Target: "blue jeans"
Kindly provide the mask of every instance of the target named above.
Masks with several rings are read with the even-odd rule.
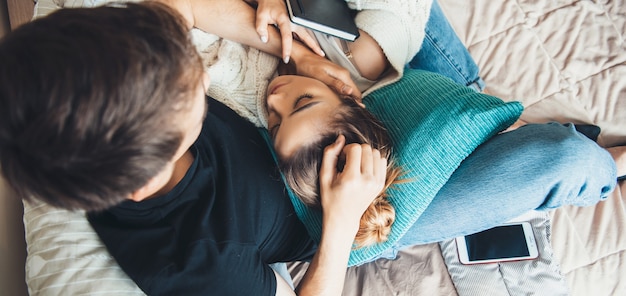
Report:
[[[551,123],[526,125],[516,130],[495,136],[480,146],[464,161],[438,193],[430,205],[409,230],[393,247],[381,254],[379,258],[394,258],[398,250],[413,245],[437,242],[481,231],[503,223],[531,210],[545,210],[557,208],[563,205],[574,205],[581,206],[592,205],[606,198],[616,185],[616,170],[614,161],[608,152],[575,130],[573,126]],[[411,68],[420,69],[443,74],[458,83],[482,91],[485,85],[478,73],[478,67],[465,47],[456,35],[438,4],[434,1],[426,28],[426,35],[421,49],[407,66]]]
[[[474,88],[476,91],[481,92],[486,85],[479,75],[479,69],[465,46],[460,40],[446,18],[437,2],[433,1],[429,19],[426,25],[424,41],[420,50],[407,65],[409,68],[420,69],[441,74],[450,78],[460,84]]]
[[[396,245],[383,253],[379,258],[395,258],[397,251],[408,246],[441,241],[481,231],[501,224],[531,210],[546,210],[558,208],[564,205],[589,206],[607,198],[616,185],[616,168],[615,163],[607,151],[575,130],[573,125],[569,124],[551,123],[547,124],[530,124],[513,131],[497,135],[481,145],[467,158],[461,164],[421,216]]]

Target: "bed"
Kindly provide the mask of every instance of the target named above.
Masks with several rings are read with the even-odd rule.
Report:
[[[479,65],[489,93],[504,99],[521,101],[526,107],[521,119],[530,122],[556,121],[594,124],[603,128],[597,143],[608,147],[626,143],[626,8],[621,1],[526,0],[522,1],[506,0],[496,2],[485,0],[439,0],[440,4],[452,25]],[[549,213],[530,213],[521,219],[536,221],[545,230],[541,234],[547,243],[546,265],[529,264],[517,272],[517,285],[532,286],[536,295],[617,295],[626,293],[626,283],[622,279],[626,274],[626,199],[626,182],[621,182],[609,198],[595,206],[585,208],[565,207]],[[99,293],[109,295],[142,295],[141,291],[128,279],[106,252],[80,212],[54,211],[43,205],[26,204],[22,224],[13,214],[2,219],[8,229],[20,229],[1,234],[8,237],[2,241],[22,241],[20,228],[24,224],[28,254],[25,267],[29,295],[59,295]],[[400,253],[398,259],[392,261],[383,259],[348,270],[344,295],[484,295],[489,287],[487,283],[465,279],[458,274],[471,273],[476,270],[458,268],[449,241],[412,247]],[[39,0],[34,11],[35,15],[43,15],[61,7],[98,4],[96,0]],[[18,243],[9,245],[8,252],[1,256],[17,270],[22,270],[23,247]],[[251,53],[234,45],[206,36],[198,41]],[[297,282],[307,264],[302,263],[290,263],[290,270]],[[6,281],[12,295],[26,294],[19,282]],[[515,290],[498,289],[493,295],[516,295]],[[9,204],[11,192],[1,187],[3,200]],[[11,15],[25,14],[12,9]],[[551,286],[542,286],[546,280]]]

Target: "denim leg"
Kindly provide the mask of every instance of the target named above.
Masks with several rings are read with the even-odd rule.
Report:
[[[421,49],[408,64],[408,68],[419,69],[439,73],[452,79],[456,82],[463,85],[471,87],[480,92],[484,88],[485,84],[479,75],[479,69],[465,46],[460,40],[446,18],[437,1],[433,1],[429,19],[426,25],[425,32],[425,37]]]
[[[557,208],[564,205],[588,206],[606,198],[616,186],[616,170],[615,163],[608,152],[575,130],[573,125],[549,124],[530,124],[513,131],[495,136],[475,150],[459,167],[440,191],[426,210],[393,249],[397,250],[407,246],[441,241],[487,229],[512,219],[530,210],[545,210]],[[381,257],[393,257],[394,250],[389,251]]]

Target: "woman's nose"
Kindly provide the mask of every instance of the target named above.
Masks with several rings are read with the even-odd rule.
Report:
[[[283,96],[279,94],[270,94],[267,98],[267,102],[268,108],[270,112],[272,111],[282,115],[282,114],[285,110],[284,109],[284,104],[281,103],[285,100],[283,100]]]

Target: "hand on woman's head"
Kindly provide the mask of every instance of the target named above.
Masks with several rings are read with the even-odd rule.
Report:
[[[312,133],[310,129],[292,135],[301,136],[303,140],[293,147],[293,152],[280,156],[280,168],[288,185],[305,205],[322,210],[325,215],[337,212],[346,214],[342,223],[352,223],[354,217],[361,217],[355,239],[355,247],[362,247],[386,241],[395,217],[395,212],[386,196],[386,189],[398,180],[402,170],[395,165],[391,158],[391,141],[383,124],[357,102],[350,98],[339,98],[335,93],[333,101],[338,101],[337,105],[321,115],[324,119],[324,124]],[[383,170],[380,166],[384,167],[383,184],[380,188],[369,188],[377,182],[361,184],[365,176],[359,174],[371,171],[376,167],[378,172]],[[275,146],[279,151],[286,142],[275,141]],[[287,130],[280,130],[282,138]]]
[[[360,218],[373,201],[384,189],[387,169],[387,159],[381,155],[380,151],[366,144],[353,144],[345,145],[345,137],[340,135],[335,143],[328,146],[325,150],[319,177],[322,208],[325,215],[338,215],[347,223],[353,223],[357,226]],[[345,155],[345,164],[342,171],[337,170],[337,163],[341,154]]]
[[[297,75],[313,78],[321,81],[339,94],[352,96],[360,99],[362,94],[351,77],[349,71],[342,67],[323,57],[313,53],[305,47],[296,43],[294,43],[291,62],[292,63]]]

